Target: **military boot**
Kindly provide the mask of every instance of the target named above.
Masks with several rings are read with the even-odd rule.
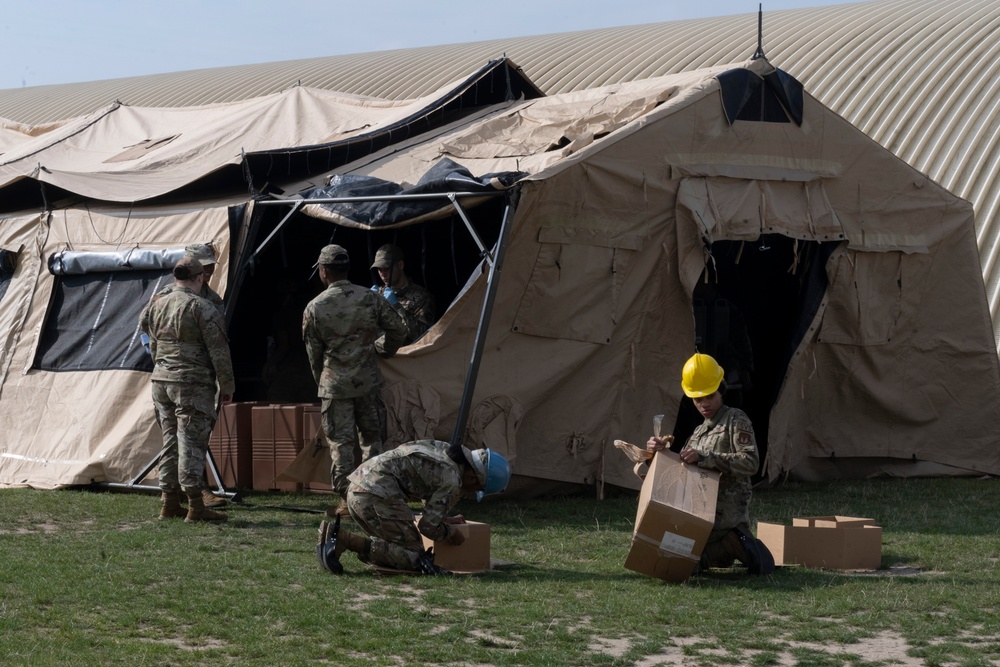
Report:
[[[180,518],[186,516],[186,511],[181,505],[181,496],[180,492],[176,490],[164,491],[161,494],[161,509],[159,517],[160,520],[172,518]]]
[[[341,499],[338,505],[328,507],[324,514],[328,517],[331,518],[341,517],[349,520],[351,519],[346,500]]]
[[[207,488],[202,490],[201,494],[205,508],[218,508],[226,506],[228,503],[226,499],[215,495]]]
[[[337,550],[338,557],[345,549],[360,554],[367,554],[370,549],[370,539],[363,535],[353,533],[343,528],[338,529]]]
[[[194,522],[207,521],[218,522],[227,521],[228,517],[226,514],[207,509],[206,510],[201,491],[187,494],[189,506],[185,521],[189,523]]]

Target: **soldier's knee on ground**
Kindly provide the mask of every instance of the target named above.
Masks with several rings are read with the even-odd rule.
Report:
[[[732,529],[721,538],[707,544],[700,560],[699,566],[702,570],[710,568],[730,568],[737,559],[744,564],[747,553],[736,531]]]

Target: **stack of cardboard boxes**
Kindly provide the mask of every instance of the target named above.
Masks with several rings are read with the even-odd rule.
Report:
[[[276,479],[296,457],[303,448],[307,433],[314,437],[319,421],[319,406],[314,404],[268,404],[261,402],[242,402],[223,405],[208,444],[225,487],[262,490],[301,491],[304,484]],[[310,484],[307,488],[321,490],[322,485]]]

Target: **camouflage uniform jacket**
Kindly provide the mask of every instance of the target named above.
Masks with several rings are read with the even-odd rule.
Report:
[[[224,302],[221,296],[205,283],[202,287],[198,295],[212,303],[212,304],[221,315],[225,315]],[[155,294],[153,298],[156,299],[168,293],[172,290],[173,285],[168,285]]]
[[[222,394],[233,394],[235,385],[228,341],[222,316],[210,302],[196,295],[192,290],[174,284],[155,294],[140,316],[140,327],[151,336],[150,346],[154,367],[152,380],[164,382],[186,382],[215,386],[217,381]]]
[[[445,539],[449,531],[444,521],[445,516],[461,499],[462,473],[460,466],[450,459],[446,451],[447,443],[433,440],[418,440],[401,445],[395,449],[372,458],[359,466],[349,477],[351,491],[360,491],[381,498],[401,498],[408,502],[424,502],[423,515],[418,524],[419,532],[433,540]]]
[[[375,341],[381,331],[386,332],[382,353],[390,357],[402,345],[406,334],[406,324],[389,303],[369,289],[342,280],[332,283],[306,306],[303,315],[303,337],[320,398],[352,398],[373,393],[381,387],[382,382],[377,363]]]
[[[205,283],[202,287],[199,295],[212,303],[221,315],[225,314],[224,302],[221,296]]]
[[[694,449],[702,456],[697,465],[702,468],[717,470],[721,472],[717,507],[716,530],[728,530],[749,520],[749,505],[752,494],[751,476],[756,473],[759,466],[759,456],[751,421],[742,410],[723,405],[713,418],[705,421],[697,427],[683,449]]]
[[[394,290],[398,303],[395,307],[397,311],[405,320],[408,330],[404,344],[411,344],[423,335],[433,324],[435,320],[435,303],[434,298],[429,291],[411,281],[405,287]],[[385,285],[379,288],[379,294],[384,294]]]

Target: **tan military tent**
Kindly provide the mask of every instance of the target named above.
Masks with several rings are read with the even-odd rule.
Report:
[[[0,483],[49,487],[129,479],[157,450],[158,438],[148,397],[148,375],[143,369],[74,371],[58,368],[60,347],[39,363],[52,287],[51,256],[66,248],[175,249],[193,241],[214,241],[224,260],[218,288],[232,287],[227,297],[241,401],[263,397],[261,368],[304,299],[319,288],[308,276],[318,246],[331,240],[349,247],[355,283],[372,279],[366,267],[377,245],[391,240],[405,248],[410,276],[438,296],[439,320],[421,339],[384,363],[395,424],[428,424],[445,440],[453,434],[487,294],[487,254],[502,237],[502,199],[483,197],[456,211],[451,201],[423,210],[353,203],[309,203],[290,216],[295,179],[315,169],[298,163],[332,152],[342,165],[299,185],[307,198],[426,192],[427,176],[446,164],[474,178],[445,176],[443,191],[462,189],[467,181],[504,188],[513,209],[469,416],[469,441],[498,447],[513,457],[515,474],[537,480],[636,486],[629,462],[611,446],[615,438],[644,442],[656,413],[672,424],[681,406],[680,366],[711,333],[699,330],[699,289],[739,308],[753,347],[753,384],[744,382],[744,403],[767,455],[766,475],[825,478],[883,473],[898,475],[1000,473],[1000,456],[990,419],[1000,406],[1000,377],[974,236],[972,207],[896,158],[803,91],[793,78],[758,61],[545,98],[509,96],[475,105],[358,154],[327,147],[290,147],[261,156],[286,166],[287,179],[250,177],[252,201],[194,204],[194,195],[220,191],[200,168],[198,188],[173,186],[174,201],[109,214],[79,203],[34,216],[12,215],[0,222],[0,248],[18,252],[17,267],[0,302],[0,320],[5,326],[0,393]],[[8,180],[7,190],[26,196],[24,181],[46,183],[45,170]],[[156,179],[114,175],[130,188]],[[467,239],[466,227],[483,237],[484,249]],[[76,181],[68,178],[51,184],[72,193]],[[269,193],[289,203],[262,205]],[[234,163],[254,172],[250,159]]]

